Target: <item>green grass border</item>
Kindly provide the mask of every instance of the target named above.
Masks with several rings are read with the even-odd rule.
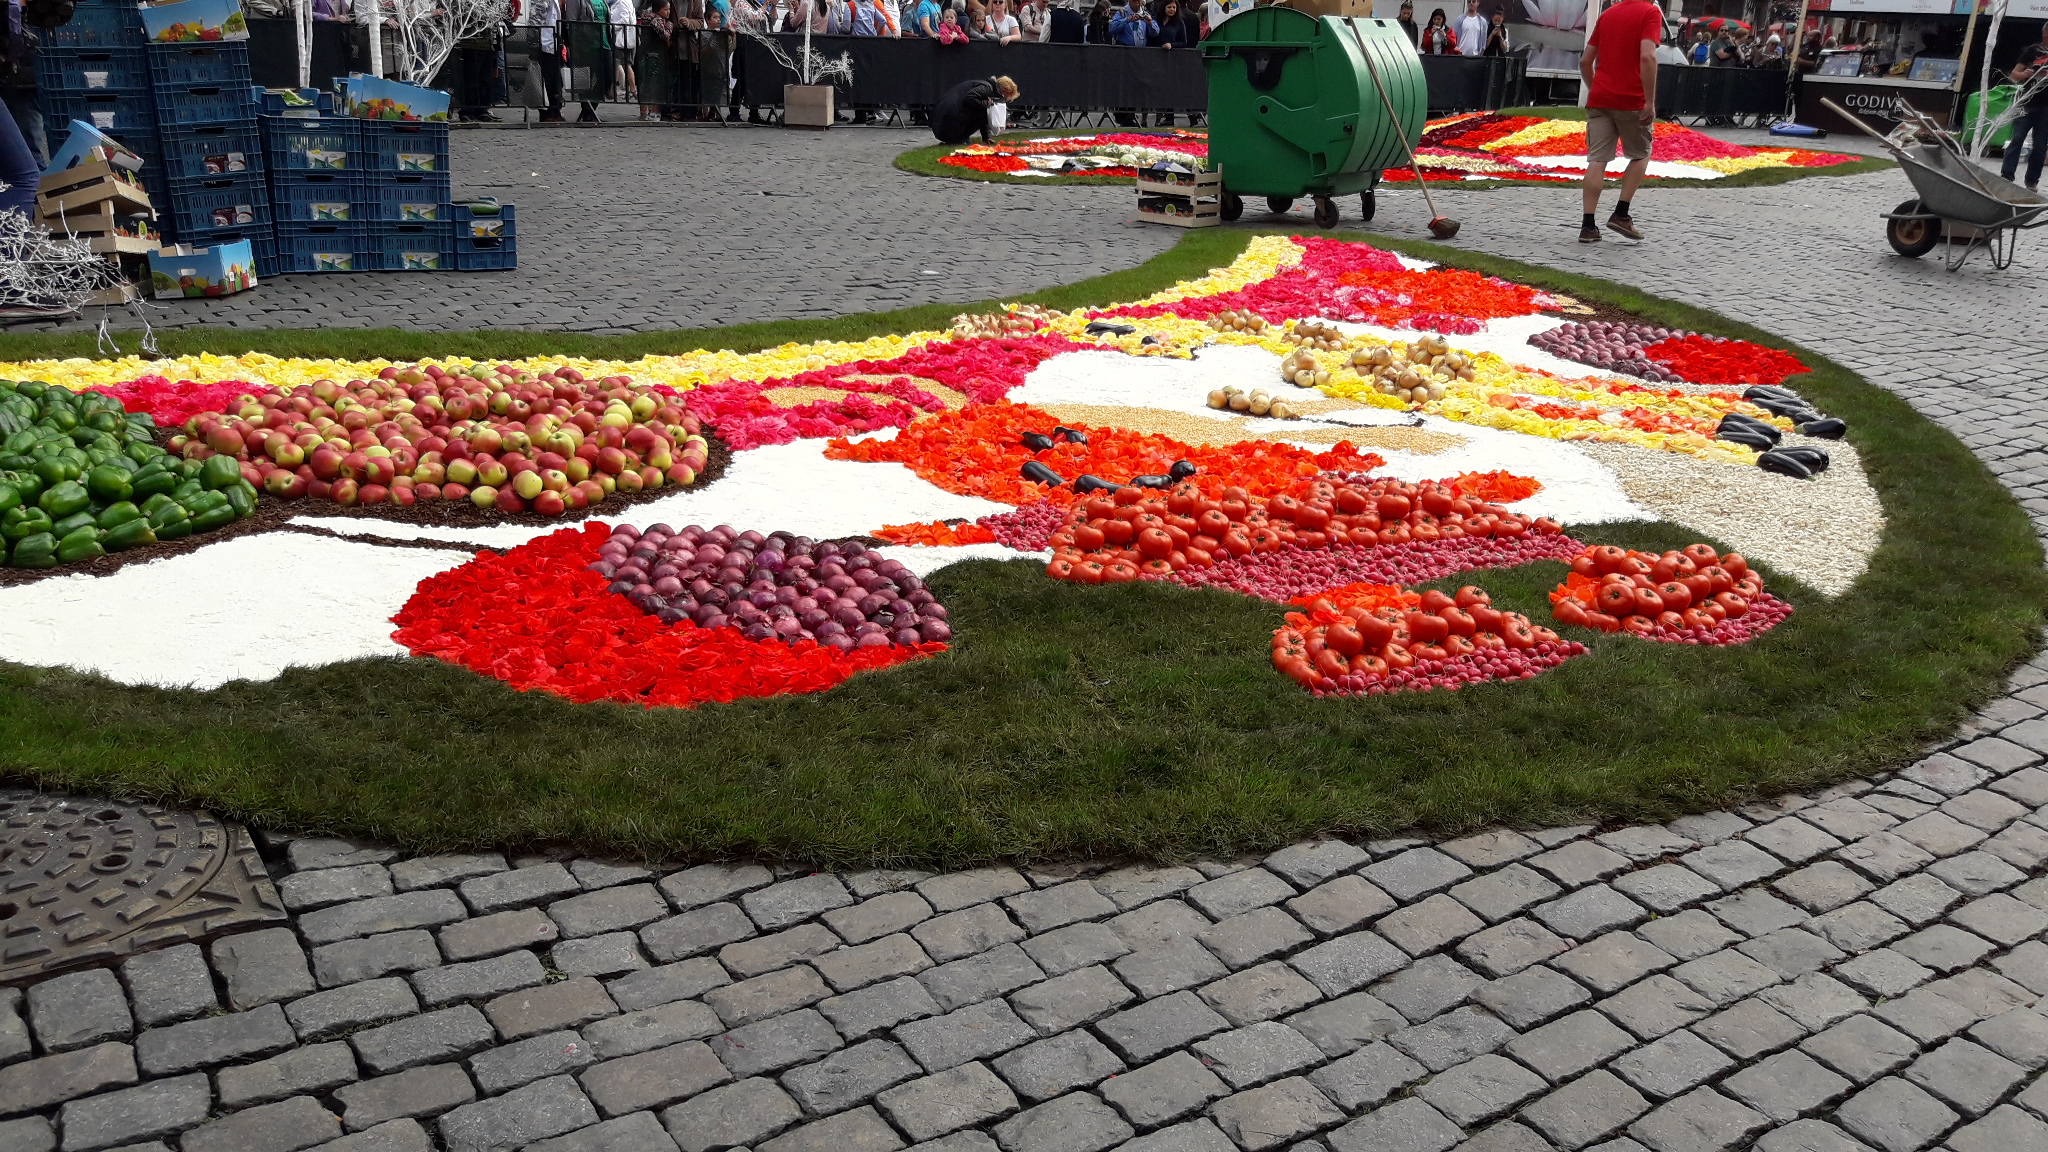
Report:
[[[576,705],[508,688],[434,661],[361,660],[203,692],[119,687],[92,675],[0,664],[0,774],[42,786],[195,805],[262,825],[365,836],[425,850],[552,843],[590,852],[656,858],[764,857],[821,866],[925,864],[1100,855],[1166,858],[1266,849],[1318,831],[1358,835],[1672,816],[1897,765],[2000,691],[2004,672],[2038,646],[2048,582],[2031,522],[1962,443],[1894,397],[1808,349],[1793,348],[1815,371],[1792,382],[1823,409],[1845,418],[1890,522],[1868,572],[1848,596],[1827,603],[1778,573],[1771,581],[1800,611],[1771,634],[1738,649],[1676,648],[1589,634],[1594,654],[1527,682],[1365,701],[1312,699],[1264,666],[1273,607],[1228,594],[1146,585],[1086,589],[1045,580],[1030,561],[963,563],[935,577],[962,637],[946,656],[855,679],[828,694],[737,702],[690,711]],[[1632,311],[1658,323],[1784,344],[1764,331],[1638,289],[1426,243],[1339,234]],[[1546,562],[1482,575],[1497,600],[1537,614],[1563,566]],[[1661,549],[1692,536],[1669,523],[1593,528],[1598,540]],[[1202,267],[1255,232],[1191,233],[1174,252]],[[1153,263],[1120,282],[1128,291],[1169,265]],[[1131,626],[1163,616],[1173,628]]]

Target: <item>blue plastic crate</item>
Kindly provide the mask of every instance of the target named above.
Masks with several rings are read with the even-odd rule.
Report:
[[[449,127],[445,122],[361,121],[364,127],[363,145],[367,168],[373,172],[434,173],[446,174],[449,170]]]
[[[282,273],[344,272],[373,270],[365,225],[358,223],[292,223],[281,223],[276,227],[277,253]]]
[[[262,95],[261,115],[268,116],[308,117],[329,116],[334,114],[332,93],[314,88],[295,89],[266,89]]]
[[[165,125],[160,130],[164,170],[169,177],[180,180],[203,179],[248,173],[260,176],[264,170],[262,139],[254,119],[211,125]]]
[[[111,135],[123,136],[133,133],[154,134],[158,124],[155,106],[148,90],[100,90],[66,91],[44,89],[38,94],[46,124],[67,127],[72,119],[82,120]]]
[[[268,167],[272,173],[327,171],[363,171],[361,121],[348,117],[263,116],[260,122],[266,144]]]
[[[512,238],[516,236],[516,213],[514,205],[502,205],[497,214],[479,213],[466,204],[455,204],[450,208],[457,239],[486,240]]]
[[[205,85],[246,86],[252,84],[248,41],[223,41],[208,43],[149,44],[147,48],[147,65],[152,85],[161,88],[180,88]]]
[[[253,93],[257,91],[245,82],[231,84],[214,82],[190,85],[158,85],[154,89],[158,120],[165,125],[194,125],[246,120],[256,116],[259,104]]]
[[[178,233],[183,236],[199,231],[227,228],[268,228],[272,221],[269,191],[261,173],[213,177],[202,180],[171,180],[169,188],[169,214]]]
[[[89,46],[85,47],[42,47],[35,52],[35,61],[38,87],[60,91],[113,90],[143,90],[150,86],[146,49],[120,46]]]
[[[366,179],[362,197],[368,214],[365,218],[373,221],[398,223],[445,222],[452,219],[450,180],[446,173],[413,175],[380,172],[372,174]]]
[[[479,238],[457,233],[454,242],[454,268],[459,271],[509,270],[517,267],[516,250],[516,237],[508,231],[504,236],[493,238]]]
[[[58,48],[128,46],[140,48],[146,43],[145,34],[138,7],[134,5],[79,3],[67,23],[55,29],[37,30],[43,45]]]
[[[369,247],[376,271],[442,271],[455,269],[452,222],[441,222],[403,223],[380,222],[369,224]]]
[[[272,174],[271,195],[274,219],[280,223],[323,223],[362,222],[371,218],[370,209],[363,203],[361,177],[353,173],[323,173]]]

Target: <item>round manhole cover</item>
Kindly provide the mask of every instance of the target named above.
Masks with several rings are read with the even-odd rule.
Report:
[[[246,830],[208,817],[130,802],[80,799],[17,789],[0,789],[0,982],[210,935],[230,926],[285,917],[282,907]]]

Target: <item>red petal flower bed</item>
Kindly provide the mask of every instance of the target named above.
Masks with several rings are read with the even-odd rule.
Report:
[[[396,617],[393,638],[417,656],[432,656],[505,682],[520,690],[544,690],[580,703],[604,700],[653,706],[680,706],[830,689],[857,672],[874,670],[945,651],[945,643],[858,648],[846,653],[810,642],[748,641],[730,627],[705,629],[688,622],[665,624],[609,590],[607,580],[584,566],[596,560],[611,531],[605,524],[563,529],[502,554],[483,552],[467,564],[424,580]]]
[[[1008,173],[1026,169],[1030,166],[1021,158],[1010,155],[971,155],[949,154],[937,158],[940,163],[986,173]]]
[[[229,412],[234,398],[247,394],[261,395],[274,389],[240,380],[203,384],[186,381],[174,383],[162,376],[145,376],[112,385],[96,385],[87,390],[99,392],[121,401],[127,412],[147,412],[159,426],[176,426],[201,412]]]
[[[1777,385],[1790,376],[1808,372],[1808,367],[1790,353],[1745,341],[1688,333],[1652,344],[1643,350],[1646,358],[1659,363],[1688,382],[1706,384],[1750,384]]]

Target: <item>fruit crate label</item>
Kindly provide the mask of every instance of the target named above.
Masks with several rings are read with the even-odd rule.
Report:
[[[84,71],[85,86],[89,89],[106,89],[109,85],[110,73],[105,71]]]
[[[249,170],[245,154],[240,152],[230,152],[222,154],[203,157],[203,164],[205,172],[210,175],[219,174],[240,173]]]
[[[252,205],[244,204],[214,208],[210,213],[213,227],[227,227],[252,224],[256,221]]]
[[[346,170],[348,154],[345,150],[329,150],[307,148],[304,153],[307,167],[311,169],[330,170]]]
[[[437,170],[438,155],[434,153],[398,153],[396,157],[398,170],[404,172],[433,172]]]
[[[443,255],[438,251],[431,252],[401,252],[401,268],[405,271],[416,271],[439,270],[443,267]]]
[[[116,128],[117,113],[113,111],[99,111],[95,110],[90,113],[95,128],[102,130],[109,130]]]
[[[315,202],[310,205],[311,219],[317,222],[346,222],[350,220],[350,204],[346,202]]]
[[[346,272],[355,270],[353,266],[354,258],[353,253],[313,253],[312,258],[315,272]]]
[[[473,220],[470,224],[470,233],[472,238],[483,239],[493,239],[501,237],[503,230],[503,220]]]
[[[400,205],[400,221],[405,222],[433,222],[439,220],[440,205],[432,203],[408,203]]]

